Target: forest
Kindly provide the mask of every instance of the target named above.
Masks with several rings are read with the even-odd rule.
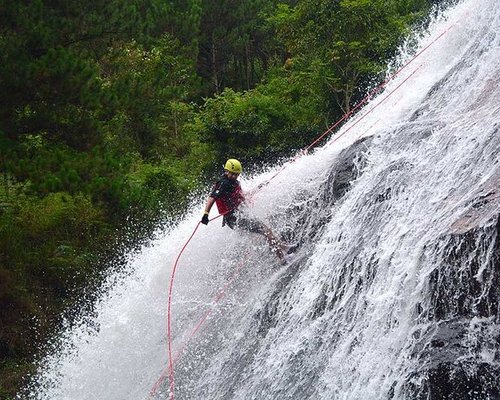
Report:
[[[44,343],[60,329],[63,318],[68,323],[81,312],[90,312],[96,288],[111,268],[121,268],[124,253],[146,242],[156,227],[176,221],[196,194],[207,192],[211,179],[220,173],[220,165],[229,157],[239,158],[248,169],[292,155],[353,107],[369,88],[384,79],[388,61],[416,24],[424,24],[435,2],[428,0],[122,0],[84,2],[78,1],[4,0],[0,1],[0,399],[11,399],[35,367],[34,361],[45,352]]]

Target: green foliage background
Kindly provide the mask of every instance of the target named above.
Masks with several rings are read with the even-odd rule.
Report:
[[[32,361],[42,343],[57,330],[62,313],[79,307],[83,295],[97,286],[109,260],[124,250],[116,243],[131,245],[145,239],[157,224],[183,212],[194,189],[205,184],[226,157],[237,157],[247,165],[281,156],[303,147],[357,102],[367,83],[381,77],[386,64],[414,23],[422,20],[430,8],[430,0],[178,0],[46,1],[0,0],[0,398],[11,398],[33,368]]]

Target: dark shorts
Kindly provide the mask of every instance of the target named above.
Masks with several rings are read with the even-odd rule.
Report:
[[[253,233],[261,234],[265,234],[265,229],[264,224],[255,219],[249,217],[240,213],[229,213],[223,217],[223,225],[226,225],[232,229],[238,228]]]

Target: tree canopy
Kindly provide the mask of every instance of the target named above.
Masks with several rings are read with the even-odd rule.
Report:
[[[155,226],[182,213],[196,188],[204,188],[226,156],[238,157],[247,164],[282,156],[302,147],[358,101],[368,83],[382,78],[385,66],[413,24],[423,19],[429,9],[431,0],[121,0],[85,2],[70,0],[54,2],[1,0],[0,5],[0,243],[0,358],[0,398],[11,398],[29,371],[38,344],[56,330],[62,312],[75,309],[76,300],[87,294],[85,288],[97,284],[111,257],[118,257],[123,250],[117,243],[130,245],[148,237]]]

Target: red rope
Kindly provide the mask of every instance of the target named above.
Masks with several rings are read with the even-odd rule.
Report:
[[[195,234],[201,222],[198,222],[196,226],[191,235],[182,248],[178,255],[176,259],[171,273],[168,298],[167,327],[168,350],[169,362],[170,388],[170,398],[173,400],[174,398],[174,373],[172,355],[171,320],[171,308],[173,285],[176,271],[179,260],[181,256]]]
[[[336,136],[330,143],[334,143],[338,140],[348,132],[366,117],[370,113],[384,102],[397,90],[415,74],[423,65],[420,65],[381,101],[358,119],[350,126],[340,134]],[[286,165],[292,163],[304,154],[306,154],[311,147],[311,145],[297,153],[294,158],[285,164],[273,175],[269,179],[263,183],[259,184],[257,188],[249,193],[249,197],[252,198],[260,190],[269,183],[275,178],[285,169]],[[313,144],[319,142],[328,132],[336,126],[342,121],[357,108],[355,107],[350,113],[346,114],[330,128],[313,142]],[[358,104],[363,104],[367,98],[366,96],[361,103]],[[401,71],[400,69],[398,73]]]
[[[251,196],[255,195],[256,192],[265,186],[277,176],[285,169],[286,165],[293,162],[301,156],[306,153],[343,122],[353,115],[357,110],[382,89],[412,63],[423,53],[446,34],[457,24],[455,23],[451,25],[421,50],[417,53],[407,62],[388,78],[373,89],[354,107],[333,124],[324,132],[313,141],[310,145],[305,148],[300,150],[293,158],[292,160],[284,164],[280,170],[278,171],[265,182],[259,185],[256,191],[252,192]],[[345,132],[339,136],[333,139],[332,143],[345,133]]]
[[[330,127],[321,135],[315,140],[306,148],[304,149],[306,153],[307,152],[329,133],[339,125],[340,123],[348,118],[355,112],[364,104],[375,94],[383,88],[392,80],[411,64],[417,58],[430,47],[449,31],[455,24],[454,24],[449,27],[420,51],[412,58],[387,79],[369,92],[358,104]]]
[[[248,250],[240,263],[226,283],[224,285],[222,289],[218,291],[213,300],[213,306],[204,312],[196,325],[183,343],[181,348],[173,358],[173,364],[174,366],[185,350],[189,342],[197,333],[204,324],[208,318],[213,312],[216,304],[224,298],[227,290],[237,277],[245,265],[249,255]],[[150,392],[150,397],[153,397],[156,393],[159,387],[164,381],[168,375],[172,373],[173,369],[169,366],[163,370],[159,378],[153,387]],[[169,379],[172,379],[171,375]]]
[[[354,107],[319,136],[308,146],[297,153],[290,163],[298,159],[301,155],[306,153],[332,131],[342,122],[351,116],[376,93],[386,86],[392,80],[424,52],[448,32],[448,31],[457,24],[452,24],[411,59],[386,80],[373,89]],[[196,232],[201,222],[198,222],[193,232],[182,248],[176,259],[171,273],[168,300],[167,325],[168,353],[169,361],[168,366],[170,382],[170,399],[175,400],[174,392],[175,388],[174,379],[174,363],[183,352],[187,344],[187,341],[176,356],[175,361],[172,356],[171,317],[171,306],[173,286],[176,271],[179,260],[181,256]],[[384,102],[423,66],[420,65],[381,101],[378,103],[341,134],[334,138],[332,143],[336,141],[355,126],[376,108]],[[196,334],[213,310],[212,309],[205,312],[188,339],[188,340]],[[266,185],[283,171],[287,163],[266,182],[261,184],[257,187],[257,191]],[[159,386],[165,378],[165,373],[160,378],[156,383],[150,393],[150,396],[154,396]],[[229,286],[229,282],[224,288],[220,297],[216,297],[216,303],[223,297],[225,289]],[[234,280],[241,269],[241,267],[234,273],[230,283]],[[223,215],[220,214],[209,221],[219,218]]]
[[[413,76],[422,66],[423,65],[420,65],[394,89],[383,99],[363,115],[350,126],[343,132],[332,140],[332,143],[338,140],[339,139],[353,128],[360,122],[368,115],[382,104],[397,90]]]
[[[174,400],[174,361],[172,357],[172,346],[171,323],[171,310],[173,286],[175,275],[179,261],[182,255],[198,229],[201,223],[199,221],[190,236],[184,244],[181,250],[178,254],[173,266],[170,278],[169,287],[168,298],[167,321],[167,330],[168,352],[168,368],[170,380],[170,396],[171,400]],[[150,391],[150,397],[154,396],[159,386],[165,378],[165,373],[163,372],[158,380]],[[224,215],[220,214],[210,220],[212,221]]]

